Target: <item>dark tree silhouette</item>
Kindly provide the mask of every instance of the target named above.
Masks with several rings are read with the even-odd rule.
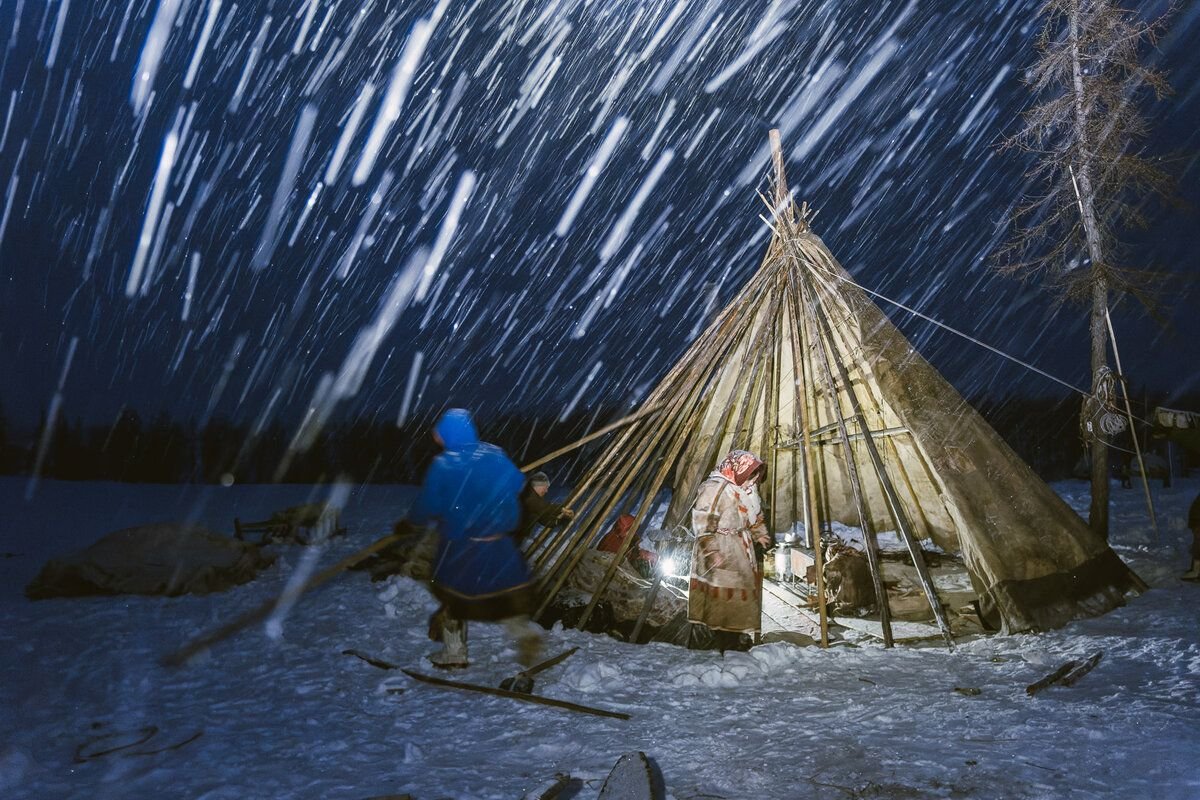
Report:
[[[1006,144],[1038,155],[1030,176],[1039,187],[1014,211],[1015,236],[997,256],[1001,273],[1025,277],[1039,275],[1064,300],[1090,304],[1090,361],[1092,376],[1092,406],[1085,405],[1085,423],[1104,402],[1113,378],[1109,368],[1109,298],[1128,292],[1152,309],[1156,274],[1130,265],[1131,254],[1120,238],[1134,227],[1145,227],[1147,197],[1169,195],[1172,183],[1166,173],[1137,150],[1148,128],[1138,102],[1149,93],[1160,99],[1170,92],[1164,75],[1142,64],[1143,51],[1157,40],[1164,21],[1150,22],[1108,0],[1048,0],[1040,11],[1045,23],[1038,42],[1039,57],[1028,73],[1028,85],[1040,102],[1025,114],[1023,130]],[[1092,496],[1088,522],[1097,533],[1107,539],[1109,483],[1107,441],[1098,426],[1084,424],[1085,434],[1090,437]]]

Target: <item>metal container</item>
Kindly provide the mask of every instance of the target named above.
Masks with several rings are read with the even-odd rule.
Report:
[[[777,580],[791,580],[793,576],[790,551],[791,549],[789,545],[785,543],[777,546],[774,551],[774,572]]]

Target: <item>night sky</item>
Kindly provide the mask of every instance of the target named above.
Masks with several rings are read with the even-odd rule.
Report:
[[[1032,100],[1019,78],[1034,58],[1037,2],[632,0],[416,1],[0,0],[0,401],[11,426],[33,429],[61,386],[61,410],[68,418],[104,422],[125,406],[197,421],[218,413],[244,423],[299,420],[311,405],[332,418],[426,416],[447,405],[553,415],[635,404],[757,266],[768,239],[756,190],[765,187],[768,129],[781,127],[795,194],[819,210],[813,226],[856,279],[1082,387],[1089,383],[1084,309],[1055,306],[1047,291],[990,273],[987,260],[1008,234],[1005,217],[1026,189],[1026,156],[996,149]],[[1177,96],[1146,107],[1154,130],[1145,154],[1168,159],[1190,209],[1168,211],[1135,240],[1144,262],[1173,272],[1164,329],[1125,299],[1113,311],[1130,385],[1171,392],[1200,390],[1200,165],[1200,3],[1183,1],[1151,60],[1170,75]],[[1064,388],[884,305],[923,353],[969,396],[1063,395]]]

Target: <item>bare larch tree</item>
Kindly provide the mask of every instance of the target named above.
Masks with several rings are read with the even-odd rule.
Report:
[[[1013,213],[1014,235],[998,253],[996,268],[1003,274],[1026,278],[1039,276],[1062,300],[1090,304],[1090,357],[1093,395],[1086,401],[1082,428],[1089,440],[1091,468],[1090,527],[1105,539],[1108,534],[1109,480],[1106,436],[1098,425],[1090,424],[1116,379],[1109,370],[1109,300],[1127,293],[1151,308],[1156,274],[1130,265],[1130,253],[1120,236],[1146,224],[1146,199],[1170,194],[1170,177],[1139,151],[1148,127],[1139,105],[1150,94],[1159,100],[1171,91],[1162,73],[1141,63],[1144,51],[1155,44],[1165,21],[1148,21],[1108,0],[1048,0],[1039,12],[1045,23],[1038,40],[1038,61],[1026,72],[1026,82],[1038,102],[1024,114],[1022,130],[1002,145],[1034,153],[1037,161],[1028,175],[1032,189]]]

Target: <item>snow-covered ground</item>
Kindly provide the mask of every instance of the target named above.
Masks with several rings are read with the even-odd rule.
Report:
[[[21,590],[48,556],[69,552],[121,527],[167,520],[194,520],[228,533],[234,516],[256,519],[280,507],[325,496],[302,487],[187,487],[43,482],[31,504],[23,501],[24,481],[0,480],[4,515],[0,536],[0,798],[355,798],[408,793],[419,799],[515,798],[561,771],[582,780],[572,796],[590,799],[620,753],[643,749],[660,765],[672,798],[1200,798],[1200,586],[1178,581],[1186,561],[1185,513],[1200,480],[1180,480],[1168,491],[1155,486],[1163,541],[1155,542],[1137,490],[1114,489],[1113,537],[1118,551],[1153,588],[1120,610],[1043,635],[979,638],[954,648],[846,646],[824,650],[777,643],[723,656],[662,645],[634,646],[573,630],[549,632],[549,651],[579,646],[579,653],[537,678],[537,693],[629,713],[629,721],[593,717],[482,695],[432,688],[341,654],[354,647],[424,671],[426,617],[434,605],[422,586],[401,578],[372,585],[363,573],[353,573],[305,597],[287,619],[280,639],[269,639],[260,626],[222,644],[184,668],[168,671],[157,659],[189,638],[278,593],[302,559],[303,550],[290,548],[258,580],[220,595],[171,599],[130,597],[29,602]],[[323,565],[387,532],[412,495],[404,486],[355,489],[343,513],[351,533],[319,556]],[[498,630],[476,624],[471,628],[473,665],[460,679],[494,685],[515,670],[514,653]],[[1103,649],[1100,665],[1076,685],[1026,696],[1023,688],[1064,661]],[[148,734],[147,725],[158,729],[144,745],[77,762],[74,757],[118,746]],[[1086,483],[1055,486],[1076,509],[1087,506]],[[956,687],[980,689],[975,697],[954,691]]]

